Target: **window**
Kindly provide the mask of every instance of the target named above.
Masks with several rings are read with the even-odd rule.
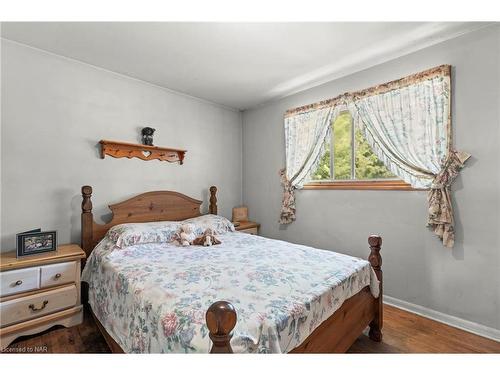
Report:
[[[412,190],[411,186],[401,180],[390,172],[372,151],[370,146],[359,130],[354,129],[352,117],[348,111],[341,113],[332,123],[331,138],[325,141],[324,150],[317,168],[311,175],[309,183],[303,188],[310,189],[370,189],[393,190]]]

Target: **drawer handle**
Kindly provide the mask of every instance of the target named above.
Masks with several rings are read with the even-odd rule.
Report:
[[[59,273],[57,273],[54,277],[54,279],[59,279],[62,275]]]
[[[29,305],[29,309],[34,312],[43,310],[46,306],[48,304],[48,300],[44,300],[41,307],[37,308],[32,304]]]
[[[22,280],[18,280],[14,283],[15,286],[19,286],[24,282]]]

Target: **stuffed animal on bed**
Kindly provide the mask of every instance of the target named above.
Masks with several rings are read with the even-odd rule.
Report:
[[[177,233],[174,234],[172,241],[175,244],[179,246],[189,246],[192,244],[196,237],[194,233],[194,229],[192,225],[190,224],[183,224],[180,228]]]
[[[194,239],[193,244],[194,245],[205,246],[209,246],[221,244],[220,240],[219,240],[213,235],[213,231],[210,229],[206,229],[203,235],[200,236]]]

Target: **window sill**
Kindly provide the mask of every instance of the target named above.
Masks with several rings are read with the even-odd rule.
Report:
[[[416,189],[406,182],[399,180],[369,180],[365,181],[359,180],[347,180],[345,181],[329,181],[321,182],[317,181],[308,183],[309,184],[304,185],[303,189],[312,190],[393,190],[412,191],[425,190],[423,189]]]

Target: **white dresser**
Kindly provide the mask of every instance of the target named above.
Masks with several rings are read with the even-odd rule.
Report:
[[[81,260],[85,258],[85,253],[77,244],[60,245],[56,251],[17,259],[15,252],[2,253],[0,257],[0,349],[4,350],[17,337],[39,333],[55,325],[62,325],[68,327],[80,324],[83,319],[83,309],[81,303],[81,289],[80,282]]]

